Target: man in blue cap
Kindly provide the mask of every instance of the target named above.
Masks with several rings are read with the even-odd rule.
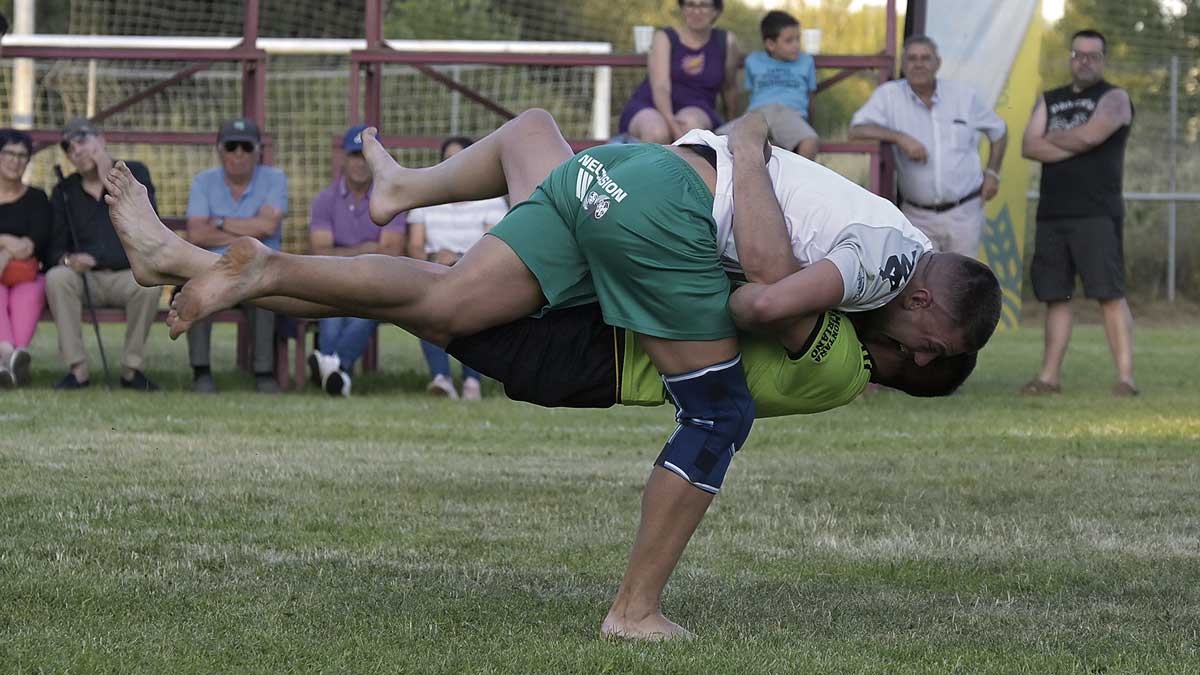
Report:
[[[318,194],[312,204],[310,215],[310,246],[312,254],[330,256],[352,256],[369,253],[402,255],[406,242],[406,214],[400,213],[382,228],[376,226],[369,217],[368,202],[371,190],[372,175],[362,153],[362,131],[365,125],[350,128],[343,137],[342,150],[341,177]],[[348,317],[321,319],[319,331],[319,349],[308,357],[311,378],[331,395],[350,396],[352,364],[364,353],[368,340],[378,325],[377,321]]]

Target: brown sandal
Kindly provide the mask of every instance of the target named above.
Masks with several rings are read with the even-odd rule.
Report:
[[[1141,393],[1136,387],[1129,383],[1125,382],[1118,382],[1111,390],[1112,395],[1118,397],[1133,397],[1137,396]]]

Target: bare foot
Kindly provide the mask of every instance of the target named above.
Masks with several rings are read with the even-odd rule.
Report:
[[[407,210],[408,206],[403,198],[402,176],[405,170],[387,152],[377,138],[377,129],[370,127],[362,132],[363,154],[370,168],[373,178],[371,196],[369,202],[369,213],[372,220],[377,226],[385,226],[402,211]]]
[[[694,639],[694,634],[666,618],[660,611],[640,620],[631,620],[611,611],[604,620],[601,627],[601,637],[608,639],[616,638],[633,640],[654,641],[661,641],[673,639]]]
[[[186,329],[176,330],[179,326],[203,319],[218,311],[235,306],[247,300],[259,297],[264,284],[263,272],[272,250],[252,237],[241,237],[233,242],[217,262],[208,270],[194,277],[184,285],[173,301],[172,306],[177,319],[171,330],[173,338]]]
[[[187,244],[167,228],[157,216],[149,199],[147,190],[132,174],[123,160],[112,167],[102,178],[107,193],[104,198],[109,207],[110,218],[126,252],[136,281],[144,287],[181,283],[185,280],[170,274],[172,255],[176,248]]]

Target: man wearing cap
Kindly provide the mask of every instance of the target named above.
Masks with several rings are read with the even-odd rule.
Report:
[[[46,297],[57,327],[60,353],[69,370],[53,387],[58,390],[79,389],[90,385],[89,368],[82,335],[83,306],[89,302],[95,307],[120,307],[126,313],[126,330],[122,360],[121,387],[143,391],[154,391],[159,388],[143,374],[146,339],[158,308],[160,288],[143,288],[134,279],[128,259],[110,219],[109,211],[103,199],[104,189],[101,179],[115,163],[99,130],[87,119],[77,118],[70,121],[63,130],[60,146],[77,171],[55,186],[51,199],[53,212],[52,237],[46,259],[57,263],[46,273]],[[126,161],[134,175],[147,186],[151,203],[156,209],[155,192],[147,167],[140,162]]]
[[[341,177],[318,194],[312,204],[310,215],[310,245],[312,254],[330,256],[352,256],[371,253],[402,256],[406,241],[406,222],[404,213],[400,213],[381,229],[370,220],[368,202],[371,193],[372,175],[362,153],[362,131],[365,125],[350,128],[343,137]],[[308,357],[311,378],[331,395],[349,396],[354,362],[364,353],[370,337],[378,325],[379,321],[350,317],[321,319],[319,326],[319,349]]]
[[[287,210],[288,196],[287,177],[281,169],[260,165],[261,137],[257,125],[251,119],[240,118],[226,121],[220,126],[216,151],[221,165],[199,173],[192,182],[187,209],[187,231],[189,240],[196,245],[221,254],[232,241],[242,236],[255,237],[274,250],[281,249],[281,224]],[[248,305],[243,308],[254,335],[253,364],[257,390],[261,393],[280,393],[274,378],[274,314]],[[189,359],[194,371],[192,390],[198,393],[216,393],[210,367],[212,321],[194,324],[188,334]]]

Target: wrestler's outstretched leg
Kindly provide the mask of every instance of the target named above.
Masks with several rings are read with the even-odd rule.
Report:
[[[104,198],[109,207],[110,218],[125,250],[136,281],[146,287],[170,284],[180,284],[214,264],[220,255],[192,245],[176,235],[157,216],[149,199],[147,190],[132,174],[124,162],[118,162],[102,178],[106,191]]]
[[[244,237],[235,240],[216,264],[187,283],[175,300],[176,319],[171,327],[172,338],[185,331],[191,323],[220,310],[264,297],[281,296],[334,307],[349,315],[393,323],[424,339],[444,346],[454,336],[467,335],[529,315],[546,304],[536,278],[507,244],[495,237],[483,237],[455,266],[448,268],[423,261],[382,255],[363,255],[350,258],[285,254],[270,249],[254,238]]]
[[[102,178],[106,189],[105,200],[109,208],[110,218],[126,252],[135,278],[139,284],[146,287],[170,284],[180,284],[212,267],[221,256],[216,253],[200,248],[182,239],[166,227],[158,217],[149,199],[147,190],[132,174],[124,162],[117,162],[111,170]],[[336,309],[286,298],[260,298],[253,303],[269,310],[305,318],[318,318],[341,315]]]
[[[574,154],[564,139],[553,117],[546,110],[532,109],[522,113],[495,131],[433,167],[416,169],[400,166],[377,141],[375,129],[369,129],[363,132],[363,153],[374,175],[369,214],[376,224],[387,224],[398,213],[422,206],[507,196],[511,206],[526,200],[554,168],[566,161]]]

